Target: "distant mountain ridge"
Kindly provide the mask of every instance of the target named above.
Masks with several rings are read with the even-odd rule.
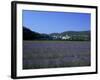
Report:
[[[73,34],[77,35],[79,34],[82,35],[88,35],[86,34],[90,35],[90,31],[65,31],[61,33],[52,33],[49,35],[63,35],[63,36],[67,34],[70,35],[75,35]]]
[[[90,31],[65,31],[60,33],[56,33],[44,34],[46,33],[43,34],[33,31],[23,26],[23,40],[70,40],[75,41],[73,40],[77,41],[75,40],[89,41],[90,39]]]

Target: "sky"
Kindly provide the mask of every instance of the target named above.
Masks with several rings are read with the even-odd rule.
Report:
[[[24,26],[32,30],[33,31],[41,33],[48,33],[46,34],[53,33],[58,33],[66,31],[85,31],[90,30],[91,22],[90,24],[91,20],[90,22],[91,18],[91,15],[88,13],[82,13],[66,12],[57,12],[45,11],[41,11],[27,10],[23,10],[22,15],[22,22],[23,26]]]

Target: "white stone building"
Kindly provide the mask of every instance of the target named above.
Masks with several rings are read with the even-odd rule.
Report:
[[[63,40],[67,40],[70,39],[70,36],[67,35],[62,37]]]

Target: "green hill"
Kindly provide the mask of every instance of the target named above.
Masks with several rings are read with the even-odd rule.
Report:
[[[23,40],[64,40],[77,41],[90,41],[90,31],[66,31],[59,33],[54,33],[48,34],[44,33],[44,34],[33,31],[23,26]]]

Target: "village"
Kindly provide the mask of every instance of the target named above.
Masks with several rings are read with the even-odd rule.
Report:
[[[54,35],[53,37],[52,35],[53,39],[58,39],[65,40],[69,40],[71,37],[67,35],[63,36],[58,36]]]

